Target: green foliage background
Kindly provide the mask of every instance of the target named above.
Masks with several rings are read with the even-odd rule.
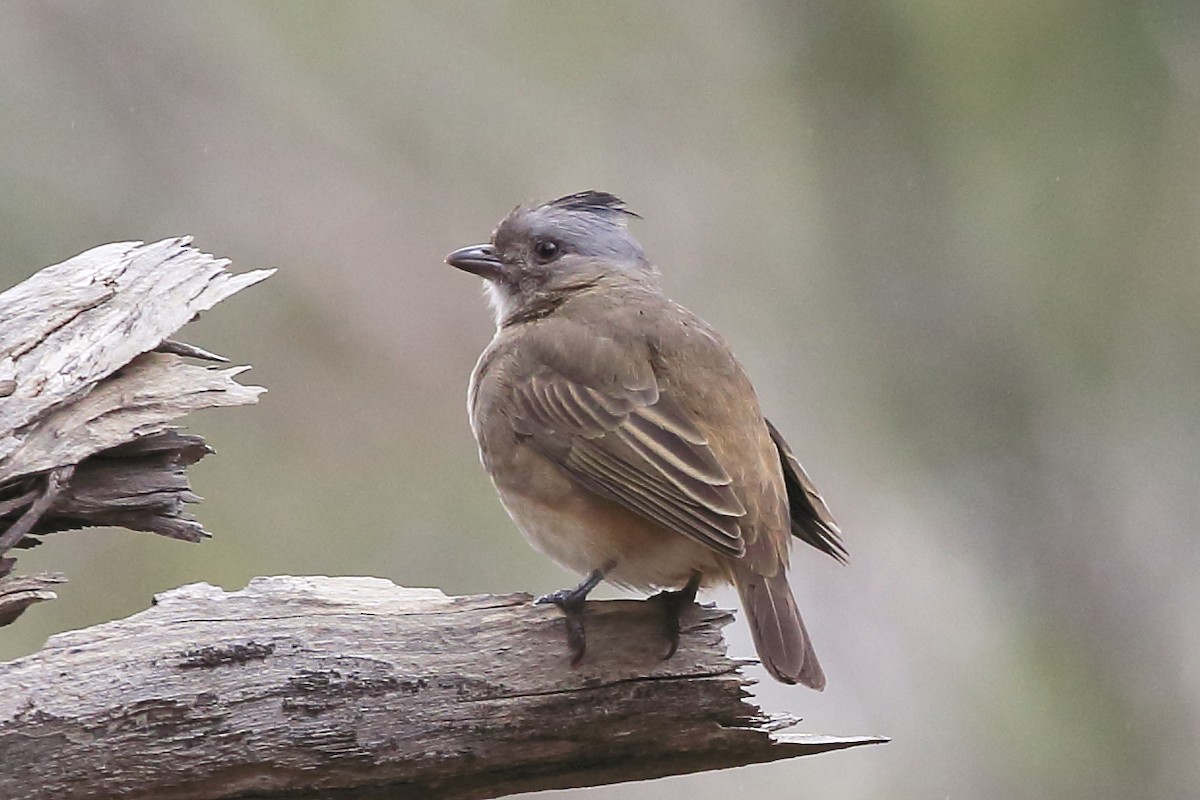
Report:
[[[260,573],[373,574],[453,592],[546,591],[573,580],[527,547],[503,514],[478,463],[463,411],[466,378],[491,329],[476,281],[440,263],[450,249],[484,239],[511,205],[593,187],[617,193],[646,219],[633,225],[673,296],[724,330],[754,377],[765,407],[791,440],[841,520],[853,558],[848,569],[798,551],[794,580],[831,681],[824,695],[763,684],[767,705],[804,715],[809,731],[893,735],[890,746],[731,772],[578,792],[577,798],[878,797],[1180,798],[1200,787],[1200,591],[1200,485],[1200,241],[1200,6],[1185,0],[894,0],[720,3],[396,2],[9,2],[0,5],[0,286],[102,242],[187,234],[240,269],[278,267],[279,275],[205,316],[184,337],[255,367],[250,377],[271,389],[260,405],[190,419],[220,452],[194,469],[201,518],[218,536],[198,547],[118,530],[60,536],[21,558],[21,570],[60,569],[72,577],[59,598],[0,633],[0,658],[33,652],[50,633],[140,611],[156,591],[201,579],[235,589]],[[747,632],[733,628],[733,650],[750,653]]]

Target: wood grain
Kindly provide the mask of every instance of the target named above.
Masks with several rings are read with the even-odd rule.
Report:
[[[198,499],[189,489],[186,468],[211,451],[200,436],[175,431],[171,421],[197,409],[254,403],[263,389],[239,384],[235,379],[247,367],[215,368],[185,359],[222,360],[220,356],[168,338],[198,314],[240,290],[273,274],[265,269],[236,275],[226,270],[228,262],[196,250],[185,237],[150,244],[120,243],[101,246],[43,270],[0,294],[0,598],[50,599],[53,593],[19,595],[19,587],[5,587],[14,564],[13,549],[35,546],[40,535],[98,525],[117,525],[195,542],[208,534],[184,507]],[[0,615],[0,625],[13,621],[24,606],[12,601]]]
[[[417,798],[467,800],[542,789],[615,783],[762,762],[882,741],[875,738],[771,734],[793,720],[766,715],[748,700],[742,662],[727,658],[721,632],[731,613],[693,605],[685,613],[680,650],[670,661],[662,661],[661,607],[651,601],[600,601],[587,604],[589,652],[580,668],[569,668],[559,611],[532,604],[528,595],[448,597],[433,589],[406,589],[377,578],[276,577],[256,579],[239,592],[197,583],[159,595],[153,607],[132,617],[53,637],[40,653],[0,666],[0,796],[17,800],[113,797],[182,800],[276,796],[295,798]]]

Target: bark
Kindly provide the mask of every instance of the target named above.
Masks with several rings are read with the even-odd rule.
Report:
[[[13,585],[11,549],[34,546],[42,534],[97,525],[118,525],[194,542],[208,534],[183,506],[198,499],[190,490],[184,470],[210,451],[200,436],[180,434],[169,423],[196,409],[253,403],[262,389],[240,385],[234,379],[246,367],[217,369],[184,360],[224,361],[221,357],[169,338],[184,324],[232,294],[271,275],[271,270],[233,275],[225,269],[228,262],[193,249],[185,237],[150,244],[120,243],[101,246],[41,271],[0,295],[0,557],[0,591],[0,598],[20,596],[29,602],[54,597],[46,590],[20,595],[23,584]],[[0,625],[13,621],[24,605],[0,605]]]
[[[762,762],[883,741],[876,737],[839,737],[775,732],[795,720],[765,714],[748,699],[744,662],[727,658],[721,632],[730,612],[693,605],[686,610],[680,647],[674,658],[663,662],[662,607],[654,601],[600,601],[587,604],[588,653],[579,668],[569,667],[562,618],[555,607],[531,605],[527,595],[448,597],[432,589],[405,589],[375,578],[276,577],[255,579],[242,591],[229,593],[202,583],[159,594],[153,607],[132,617],[53,637],[41,652],[0,666],[0,796],[14,800],[120,797],[183,800],[257,797],[464,800],[544,789],[615,783]]]
[[[51,587],[66,580],[64,575],[45,573],[31,576],[10,576],[0,580],[0,626],[11,624],[26,608],[34,603],[56,599],[57,595]]]

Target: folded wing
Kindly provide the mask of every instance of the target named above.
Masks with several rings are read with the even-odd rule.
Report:
[[[614,383],[604,387],[590,386],[567,377],[547,366],[513,385],[515,404],[514,429],[582,486],[641,515],[726,555],[741,556],[746,549],[738,525],[746,510],[732,488],[732,479],[716,458],[708,441],[686,412],[650,375],[631,386]]]

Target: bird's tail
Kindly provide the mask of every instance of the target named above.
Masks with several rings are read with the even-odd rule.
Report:
[[[740,565],[735,571],[734,578],[749,625],[757,653],[766,670],[778,681],[789,684],[799,683],[819,691],[826,686],[826,678],[813,648],[782,566],[770,577],[755,572],[746,565]]]

